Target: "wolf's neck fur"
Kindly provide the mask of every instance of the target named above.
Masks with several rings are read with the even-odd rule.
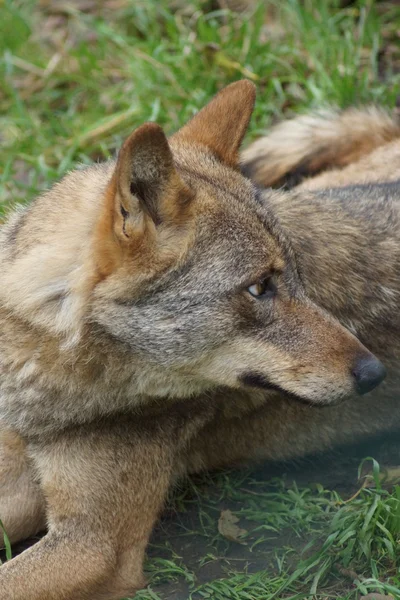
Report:
[[[0,318],[1,326],[0,343],[4,351],[0,357],[0,421],[2,416],[21,433],[37,435],[43,432],[65,428],[72,424],[83,423],[98,418],[128,411],[146,412],[150,414],[184,398],[197,395],[203,391],[205,384],[182,372],[179,376],[149,363],[119,342],[111,338],[103,331],[98,331],[84,325],[77,343],[69,346],[58,342],[60,338],[42,329],[40,325],[33,325],[0,307]],[[29,405],[40,404],[40,411],[29,410]]]
[[[15,211],[0,232],[0,260],[2,267],[0,278],[0,305],[26,321],[60,337],[66,346],[75,345],[79,341],[93,283],[92,252],[92,239],[94,227],[101,208],[98,203],[110,179],[115,163],[109,162],[74,172],[72,177],[68,175],[64,178],[62,185],[57,184],[28,207]],[[49,216],[48,220],[43,220],[43,203]],[[57,213],[57,219],[52,219],[50,213]]]

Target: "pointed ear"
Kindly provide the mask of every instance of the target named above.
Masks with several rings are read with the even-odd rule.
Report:
[[[247,80],[240,80],[225,87],[181,129],[171,138],[205,146],[210,150],[222,161],[235,168],[238,163],[238,151],[249,124],[255,101],[255,85]]]
[[[115,196],[115,209],[114,228],[119,238],[128,239],[135,235],[138,230],[143,230],[144,223],[150,219],[156,227],[163,223],[184,220],[185,210],[191,198],[190,192],[179,176],[174,166],[173,156],[166,137],[161,127],[153,123],[146,123],[132,133],[122,146],[118,158],[114,176]]]

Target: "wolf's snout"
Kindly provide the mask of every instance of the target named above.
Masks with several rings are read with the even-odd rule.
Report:
[[[356,381],[356,388],[359,394],[363,395],[371,391],[381,383],[386,376],[386,370],[382,363],[374,356],[366,356],[358,359],[352,371],[352,374]]]

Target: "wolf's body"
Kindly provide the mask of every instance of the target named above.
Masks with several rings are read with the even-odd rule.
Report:
[[[73,173],[27,209],[13,215],[0,233],[0,417],[3,423],[0,463],[0,515],[14,540],[24,537],[48,524],[49,532],[38,544],[0,568],[0,595],[3,600],[86,600],[119,599],[142,586],[142,561],[147,539],[171,482],[181,474],[257,458],[284,458],[321,449],[357,436],[400,426],[398,357],[400,353],[400,322],[397,309],[400,299],[400,189],[384,168],[378,184],[311,193],[304,182],[297,190],[258,192],[236,169],[237,151],[250,117],[254,93],[250,84],[240,83],[226,89],[170,141],[173,157],[163,133],[154,125],[143,126],[126,141],[116,162]],[[390,145],[386,133],[369,142],[366,127],[364,151],[348,152],[346,171],[376,147]],[[245,155],[246,169],[262,184],[274,183],[259,173],[250,151]],[[279,174],[283,178],[302,163],[301,139],[293,138],[297,158]],[[326,157],[313,172],[336,166],[332,144]],[[384,361],[389,377],[375,390],[385,372],[366,347]],[[382,116],[381,126],[397,137],[396,125]],[[267,156],[259,143],[257,155],[268,162],[272,146],[266,140]],[[345,399],[339,406],[312,409],[311,404],[330,404]],[[25,500],[16,511],[16,498]]]

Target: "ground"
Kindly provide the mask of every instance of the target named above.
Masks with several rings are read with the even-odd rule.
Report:
[[[399,479],[400,469],[390,466],[380,473],[378,463],[362,459],[371,452],[387,465],[398,465],[400,454],[398,441],[395,436],[340,449],[293,463],[263,465],[246,471],[230,471],[192,480],[173,494],[170,509],[166,511],[154,535],[149,551],[148,569],[151,585],[140,597],[147,600],[159,598],[166,600],[211,598],[215,600],[268,600],[274,598],[353,599],[374,589],[400,596],[400,582],[396,544],[400,531]],[[231,514],[237,515],[238,523],[231,525]],[[365,477],[359,478],[359,464]],[[221,527],[221,514],[226,519]]]
[[[400,76],[400,5],[396,2],[312,0],[284,0],[256,5],[250,0],[235,1],[250,8],[240,14],[227,10],[232,1],[92,0],[3,0],[0,5],[0,218],[14,202],[27,202],[78,163],[86,163],[112,156],[126,135],[145,120],[155,120],[172,133],[225,84],[246,76],[257,84],[259,98],[246,142],[252,140],[279,119],[320,106],[376,103],[397,111]],[[151,586],[136,596],[142,599],[179,600],[209,598],[217,600],[328,599],[354,600],[372,591],[400,598],[400,487],[396,485],[397,470],[392,468],[382,484],[383,466],[399,464],[397,444],[384,440],[377,444],[370,444],[290,465],[270,465],[247,471],[225,472],[189,481],[176,490],[150,545],[147,567]],[[358,467],[365,456],[375,456],[382,465],[367,460],[362,468],[373,472],[372,478],[357,480]]]

